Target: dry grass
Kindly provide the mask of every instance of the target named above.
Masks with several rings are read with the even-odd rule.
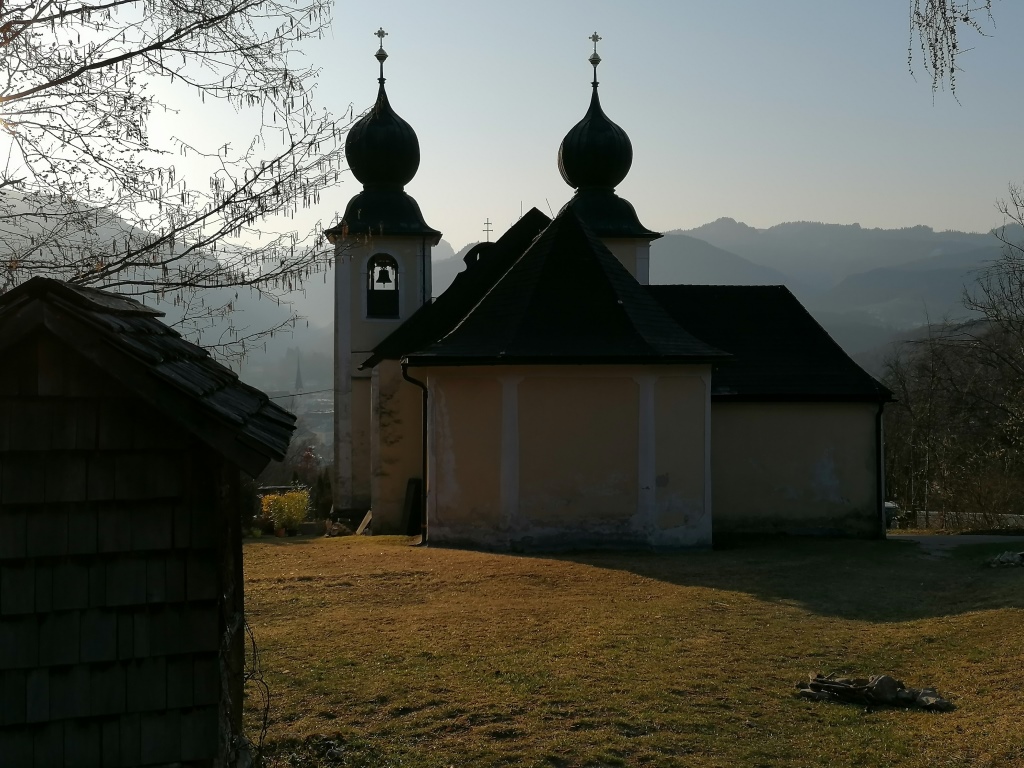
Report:
[[[980,559],[1000,546],[969,546],[945,558],[923,557],[914,544],[894,542],[786,541],[694,554],[607,553],[564,556],[520,556],[409,546],[406,539],[351,537],[338,539],[258,540],[246,544],[247,607],[273,696],[268,745],[272,765],[419,766],[1024,766],[1024,711],[1020,675],[1024,662],[1024,569],[982,569]],[[914,686],[933,685],[959,705],[953,714],[873,710],[794,699],[794,683],[812,671],[892,674]],[[341,745],[340,757],[324,758],[326,737]]]

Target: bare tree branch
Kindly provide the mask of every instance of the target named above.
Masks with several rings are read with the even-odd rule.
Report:
[[[93,4],[55,0],[16,3],[0,0],[0,146],[7,156],[0,169],[0,293],[39,273],[81,284],[106,286],[135,295],[160,297],[180,309],[182,327],[193,335],[226,322],[223,338],[236,337],[231,355],[275,329],[249,329],[244,335],[231,321],[235,302],[222,299],[234,288],[249,288],[265,298],[279,297],[330,266],[334,256],[323,241],[321,224],[301,234],[289,222],[299,210],[319,205],[321,191],[338,182],[343,169],[343,139],[349,123],[313,106],[318,70],[294,64],[303,44],[330,31],[330,0],[115,0]],[[150,142],[147,124],[155,108],[171,108],[157,101],[150,86],[159,79],[188,86],[199,102],[216,98],[251,116],[249,133],[223,147],[202,147],[178,138],[161,147]],[[176,154],[206,160],[209,178],[185,178],[172,161]],[[280,140],[280,150],[267,149]]]

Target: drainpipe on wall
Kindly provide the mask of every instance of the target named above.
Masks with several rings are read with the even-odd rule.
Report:
[[[421,545],[427,545],[427,475],[428,469],[427,465],[428,457],[427,449],[428,405],[428,389],[424,383],[410,376],[407,370],[408,364],[404,360],[401,364],[402,375],[404,379],[422,390],[422,404],[421,409],[422,413],[421,436],[422,473],[421,488]]]
[[[875,416],[875,442],[877,463],[876,498],[882,539],[886,538],[887,534],[885,514],[885,493],[884,476],[885,470],[883,432],[883,418],[884,402],[880,402]]]

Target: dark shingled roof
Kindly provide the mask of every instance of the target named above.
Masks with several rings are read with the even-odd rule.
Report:
[[[51,278],[36,277],[0,296],[0,349],[17,342],[43,327],[97,364],[149,402],[164,411],[244,470],[256,475],[270,459],[283,459],[295,427],[295,416],[270,401],[264,393],[240,381],[234,372],[212,359],[207,351],[182,339],[180,335],[157,319],[165,314],[131,298],[91,288],[73,286]]]
[[[717,400],[869,401],[886,402],[892,400],[892,393],[856,364],[814,319],[785,286],[650,285],[647,289],[678,323],[709,343],[732,354],[734,358],[714,371],[712,397]]]
[[[481,244],[467,255],[467,268],[457,274],[452,284],[437,298],[421,307],[404,323],[377,346],[368,360],[360,368],[371,368],[384,359],[398,360],[413,352],[439,340],[450,332],[470,311],[521,255],[542,230],[550,224],[550,218],[533,207],[505,232],[495,243]]]
[[[719,361],[729,356],[692,335],[678,325],[598,239],[584,225],[571,208],[565,208],[459,324],[440,341],[407,355],[410,365],[653,363],[686,363]]]

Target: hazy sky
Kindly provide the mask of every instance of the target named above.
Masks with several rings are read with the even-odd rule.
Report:
[[[936,227],[983,231],[1002,221],[994,206],[1011,181],[1024,181],[1024,160],[1018,159],[1024,112],[1019,83],[1024,71],[1024,10],[1019,3],[997,2],[991,38],[964,38],[974,49],[963,56],[956,101],[947,91],[932,95],[929,78],[916,61],[917,80],[907,70],[908,0],[726,0],[706,1],[520,0],[514,2],[391,0],[387,3],[337,3],[333,38],[310,53],[323,70],[320,100],[339,113],[352,104],[357,114],[372,103],[376,92],[375,29],[385,27],[387,89],[392,105],[418,132],[422,156],[420,170],[407,190],[418,199],[426,220],[457,248],[481,237],[485,218],[500,232],[531,206],[557,211],[572,194],[557,172],[556,155],[561,138],[585,113],[589,100],[591,32],[601,34],[599,80],[604,111],[629,133],[635,150],[632,171],[617,191],[634,204],[643,223],[657,230],[692,227],[726,215],[759,227],[799,219],[891,228],[922,223]],[[351,178],[324,197],[325,215],[342,208],[360,186]]]

